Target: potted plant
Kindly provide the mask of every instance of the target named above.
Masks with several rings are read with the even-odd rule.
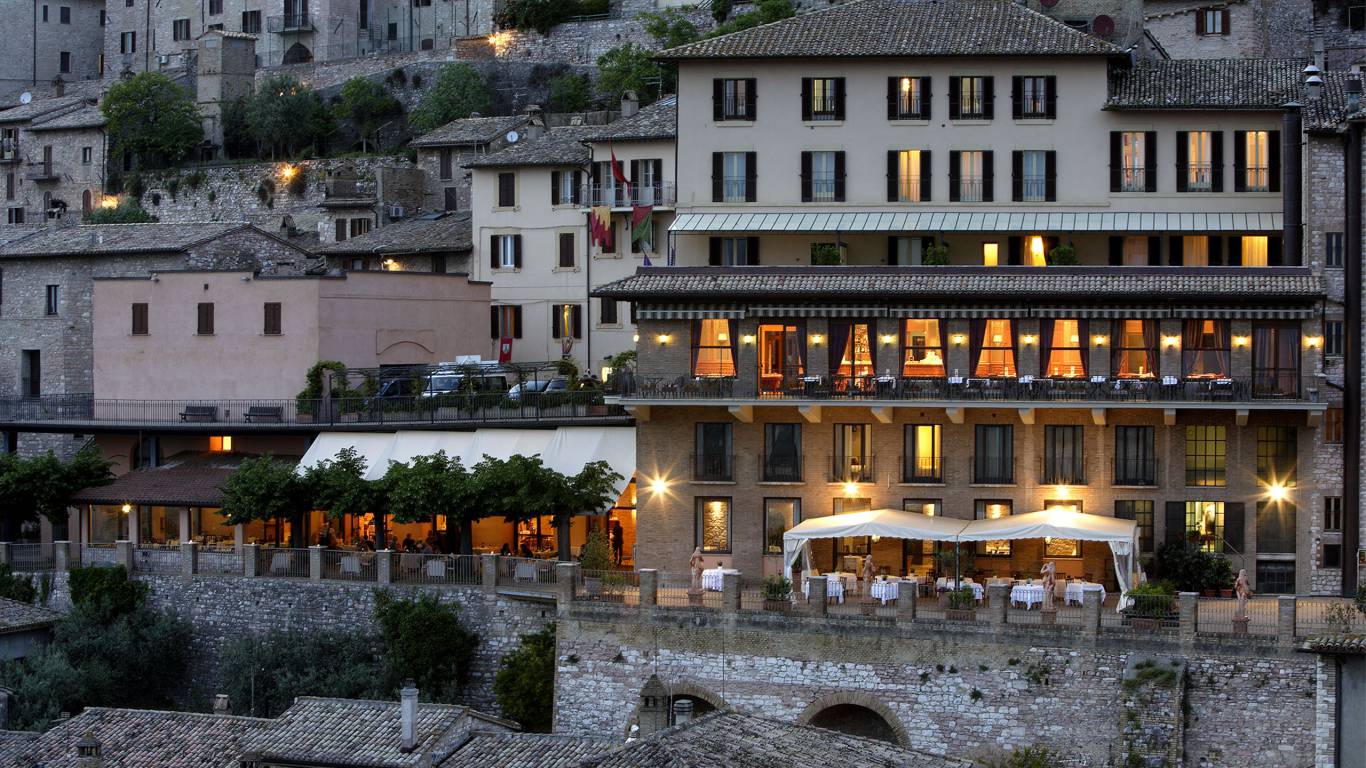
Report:
[[[764,611],[787,612],[791,605],[792,583],[787,577],[781,574],[774,574],[765,578],[762,584],[761,591],[763,602]]]
[[[974,590],[970,587],[963,587],[947,591],[948,607],[946,611],[946,619],[960,621],[975,621],[976,598]]]
[[[1056,246],[1047,253],[1047,264],[1055,266],[1074,266],[1080,263],[1075,248],[1069,244],[1062,244]]]
[[[589,534],[582,549],[580,564],[585,589],[590,599],[602,599],[607,580],[612,576],[613,562],[611,550],[607,535],[599,530]]]
[[[1162,623],[1173,614],[1175,606],[1175,597],[1172,589],[1167,583],[1151,582],[1144,584],[1136,585],[1128,591],[1127,596],[1132,602],[1123,612],[1127,624],[1136,630],[1154,632],[1160,630]]]
[[[949,246],[941,241],[940,241],[926,247],[922,255],[922,265],[929,266],[939,266],[948,265],[949,261]]]

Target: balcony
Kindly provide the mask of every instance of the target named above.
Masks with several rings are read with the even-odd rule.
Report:
[[[284,34],[313,32],[314,28],[308,13],[302,13],[286,14],[267,17],[267,31],[271,33]]]
[[[902,456],[902,477],[901,482],[911,484],[937,484],[943,482],[941,457],[919,457],[907,454]]]
[[[61,175],[56,164],[50,162],[44,162],[28,163],[25,173],[25,178],[30,181],[37,182],[46,182],[59,180]]]
[[[659,208],[673,208],[676,203],[676,191],[675,184],[671,182],[662,182],[651,186],[637,185],[584,185],[581,190],[581,204],[586,207],[607,205],[616,208],[629,208],[633,206],[653,206]]]
[[[696,481],[713,482],[729,482],[734,480],[734,474],[735,456],[727,454],[710,454],[703,453],[692,456],[692,479]]]
[[[17,142],[12,139],[5,139],[0,145],[0,165],[16,164],[21,162],[21,156]]]
[[[876,481],[876,464],[874,455],[867,454],[860,456],[832,456],[831,463],[829,482],[840,483],[870,483]]]
[[[433,397],[374,397],[341,399],[233,400],[106,400],[87,395],[69,395],[0,399],[0,426],[35,431],[121,431],[143,427],[187,432],[294,432],[320,430],[391,430],[396,427],[450,426],[487,424],[630,423],[630,417],[620,404],[604,404],[599,392],[565,392],[533,402],[514,401],[502,393],[455,393]]]
[[[1204,405],[1263,403],[1320,403],[1318,390],[1299,391],[1298,376],[1269,378],[1264,374],[1252,379],[1218,378],[1205,379],[1092,377],[1088,378],[988,378],[966,377],[918,378],[887,376],[790,376],[764,380],[764,388],[729,377],[643,377],[622,395],[623,400],[658,401],[692,400],[819,401],[874,403],[923,402],[960,403],[1076,403],[1080,408],[1150,404],[1181,404]]]

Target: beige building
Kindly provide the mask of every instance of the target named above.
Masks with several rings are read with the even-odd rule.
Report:
[[[1266,61],[1132,62],[1115,47],[1013,3],[979,0],[950,4],[869,0],[678,48],[661,55],[679,66],[678,215],[670,229],[679,265],[710,264],[712,269],[651,269],[594,290],[595,298],[632,302],[639,324],[638,390],[624,398],[639,418],[638,469],[642,493],[636,561],[644,567],[681,570],[693,546],[750,574],[776,572],[782,532],[802,519],[886,506],[972,519],[1061,506],[1137,520],[1147,556],[1164,542],[1192,541],[1246,568],[1261,592],[1308,591],[1313,570],[1309,526],[1324,504],[1315,469],[1322,443],[1340,437],[1321,382],[1320,270],[1300,253],[1298,202],[1288,206],[1281,186],[1301,183],[1283,164],[1282,105],[1301,95],[1298,66]],[[1045,557],[1069,575],[1106,579],[1108,554],[1074,542],[981,545],[975,567],[987,575],[1035,574]],[[844,554],[871,555],[879,569],[895,574],[936,570],[932,546],[864,540],[832,541],[816,567],[838,569]]]

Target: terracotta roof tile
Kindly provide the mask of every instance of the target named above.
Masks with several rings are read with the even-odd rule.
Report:
[[[106,123],[105,117],[99,107],[89,104],[77,109],[49,118],[45,117],[34,121],[28,128],[31,131],[64,130],[74,130],[92,128],[102,128]]]
[[[195,713],[102,708],[92,707],[46,732],[30,743],[25,752],[42,768],[74,768],[78,765],[74,743],[88,732],[101,742],[101,768],[147,768],[152,765],[172,768],[223,768],[236,762],[244,736],[270,726],[271,720]]]
[[[525,138],[516,144],[466,164],[467,168],[542,166],[584,166],[591,160],[589,149],[582,142],[593,133],[602,129],[598,126],[568,126],[550,128],[538,139]]]
[[[1356,633],[1334,633],[1314,636],[1303,643],[1300,650],[1327,654],[1366,655],[1366,634]]]
[[[1142,62],[1130,67],[1112,67],[1107,105],[1111,109],[1174,109],[1279,110],[1285,103],[1301,99],[1300,74],[1307,62],[1295,59],[1176,59]]]
[[[95,224],[41,228],[31,236],[0,245],[0,258],[22,258],[38,256],[76,256],[142,253],[178,253],[237,231],[251,229],[263,236],[278,239],[273,235],[244,222]]]
[[[1122,53],[1119,48],[1009,0],[859,0],[849,3],[666,50],[658,58],[669,60],[716,58],[778,58],[807,57],[826,58],[966,56],[1108,56]]]
[[[8,599],[0,598],[0,634],[8,633],[49,626],[59,617],[58,613],[47,609]]]
[[[488,143],[503,135],[508,131],[521,127],[529,118],[525,115],[514,115],[510,116],[478,117],[458,119],[437,128],[413,140],[410,146],[417,147],[466,146]]]
[[[248,455],[232,453],[181,452],[167,458],[158,467],[131,471],[117,477],[107,485],[86,488],[73,496],[75,502],[93,504],[119,504],[126,503],[154,505],[218,507],[222,501],[222,485]],[[276,457],[284,460],[298,457]]]
[[[502,733],[474,732],[466,743],[447,759],[439,764],[438,768],[568,768],[576,768],[583,759],[608,751],[615,745],[603,739],[555,734],[527,733]]]
[[[471,215],[469,211],[422,214],[372,230],[366,234],[320,248],[319,252],[328,255],[352,255],[365,254],[388,255],[431,253],[455,253],[468,252],[472,249],[471,230]]]
[[[644,107],[634,116],[617,121],[601,128],[601,130],[585,138],[588,142],[669,140],[677,137],[677,100],[675,96],[670,96]]]

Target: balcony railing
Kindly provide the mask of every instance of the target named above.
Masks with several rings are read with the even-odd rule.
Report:
[[[911,455],[903,455],[903,470],[902,483],[939,483],[943,481],[942,468],[942,461],[940,457],[919,457]]]
[[[267,31],[273,33],[308,32],[314,29],[308,12],[271,16],[267,18]]]
[[[734,470],[735,456],[727,454],[709,454],[703,453],[693,456],[693,479],[699,481],[734,481]]]
[[[582,204],[586,206],[597,206],[628,207],[633,205],[663,207],[673,207],[676,202],[676,191],[675,184],[671,182],[662,182],[651,185],[585,185],[581,191]]]
[[[1176,403],[1239,403],[1269,401],[1319,402],[1317,390],[1302,391],[1288,377],[1278,377],[1276,381],[1259,380],[1254,388],[1252,380],[1227,378],[1205,379],[1092,377],[1088,378],[990,378],[968,377],[923,378],[883,376],[788,376],[777,378],[762,377],[762,387],[730,377],[641,377],[622,395],[629,399],[663,400],[690,399],[820,400],[938,401],[970,402],[999,401],[1113,403],[1165,402]]]
[[[51,162],[37,162],[33,163],[29,163],[25,172],[25,178],[30,181],[50,181],[60,178],[60,174],[55,164]]]
[[[771,457],[760,463],[759,481],[764,482],[776,482],[780,483],[791,482],[795,483],[803,481],[802,460],[801,456],[790,456],[785,458]]]
[[[831,460],[831,469],[830,482],[847,483],[867,483],[874,482],[876,477],[875,456],[870,454],[859,456],[833,456]]]
[[[395,425],[427,423],[550,422],[573,420],[625,420],[629,418],[621,405],[604,403],[600,392],[558,392],[545,395],[535,402],[511,400],[501,393],[454,393],[431,397],[381,397],[321,400],[105,400],[86,395],[72,395],[0,399],[0,425],[77,425],[95,429],[105,425],[159,425],[181,427],[212,427],[229,425],[241,429],[320,424]]]

